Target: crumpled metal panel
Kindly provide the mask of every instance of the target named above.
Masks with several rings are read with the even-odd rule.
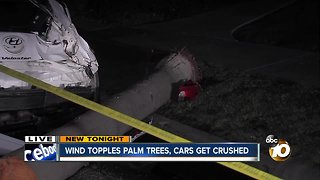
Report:
[[[98,69],[98,64],[96,59],[88,44],[78,33],[71,21],[68,11],[66,7],[54,0],[48,0],[48,4],[52,7],[46,7],[40,4],[36,1],[30,1],[35,5],[45,11],[51,19],[46,36],[40,35],[36,32],[25,33],[15,32],[0,32],[0,64],[27,74],[44,81],[55,86],[65,87],[66,86],[79,86],[84,87],[92,85],[94,75]],[[16,87],[27,88],[29,85],[19,80],[12,78],[0,73],[0,87],[5,88]]]

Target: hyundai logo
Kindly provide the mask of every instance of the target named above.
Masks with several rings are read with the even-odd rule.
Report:
[[[18,36],[12,35],[10,36],[8,36],[3,39],[2,44],[5,50],[10,53],[17,54],[23,51],[24,47],[23,39]]]
[[[22,40],[18,37],[7,37],[6,39],[5,37],[5,42],[9,45],[14,45],[12,46],[17,45],[18,45],[22,44]]]

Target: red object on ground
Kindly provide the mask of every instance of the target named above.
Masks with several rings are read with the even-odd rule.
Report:
[[[200,91],[200,85],[197,83],[193,82],[190,80],[180,86],[178,92],[178,99],[181,100],[194,100],[198,95]]]

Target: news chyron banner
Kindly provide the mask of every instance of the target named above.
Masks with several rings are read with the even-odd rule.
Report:
[[[233,143],[229,142],[221,143],[133,143],[130,136],[25,136],[25,148],[24,157],[25,161],[110,161],[260,161],[260,143]]]

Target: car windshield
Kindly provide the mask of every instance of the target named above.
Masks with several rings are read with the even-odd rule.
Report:
[[[11,32],[33,32],[42,33],[46,31],[48,27],[48,23],[50,22],[50,16],[28,0],[0,0],[1,5],[0,6],[0,11],[2,14],[0,17],[0,31]]]

